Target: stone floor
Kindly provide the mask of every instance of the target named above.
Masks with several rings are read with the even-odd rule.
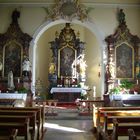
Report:
[[[46,121],[45,126],[47,129],[47,130],[44,136],[43,140],[94,140],[95,138],[91,130],[92,128],[92,116],[80,116],[78,115],[78,111],[75,109],[68,109],[64,110],[58,109],[60,110],[57,110],[58,115],[56,116],[46,116]]]

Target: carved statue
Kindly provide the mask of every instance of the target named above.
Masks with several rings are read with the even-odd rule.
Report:
[[[25,76],[29,77],[29,73],[31,70],[31,64],[29,60],[29,58],[25,58],[23,62],[23,74],[22,72],[23,76]]]
[[[20,13],[21,12],[17,11],[17,9],[15,9],[12,14],[12,22],[14,23],[18,23],[18,18],[20,17]]]
[[[81,78],[85,78],[86,74],[85,75],[86,71],[86,66],[87,68],[86,61],[84,59],[85,55],[83,53],[81,56],[80,54],[78,61],[77,60],[77,65],[79,65],[79,73],[81,77]],[[78,71],[77,70],[77,72],[78,72]]]
[[[8,88],[9,90],[13,90],[15,88],[14,83],[13,76],[13,72],[11,70],[8,74]]]
[[[54,63],[50,63],[49,70],[49,74],[54,74],[56,70],[55,65]]]
[[[125,24],[125,15],[123,11],[123,9],[120,9],[119,13],[118,14],[118,20],[120,24]]]

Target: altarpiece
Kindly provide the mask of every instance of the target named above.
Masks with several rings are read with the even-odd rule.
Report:
[[[11,15],[12,21],[5,34],[0,34],[0,79],[1,85],[0,90],[2,87],[2,90],[7,90],[7,83],[9,71],[13,73],[13,81],[16,83],[23,80],[22,73],[22,64],[24,60],[25,59],[29,58],[29,44],[32,39],[33,38],[26,33],[23,33],[19,26],[18,21],[18,20],[20,17],[20,13],[16,8]]]
[[[85,48],[84,44],[85,44],[84,42],[80,41],[79,35],[79,31],[77,34],[77,36],[72,28],[71,29],[70,23],[66,23],[66,25],[61,31],[59,35],[57,31],[55,40],[50,42],[51,46],[52,54],[52,62],[50,63],[49,72],[49,79],[50,83],[52,86],[56,86],[58,84],[64,86],[69,86],[73,84],[75,84],[74,81],[77,85],[77,82],[81,80],[86,77],[82,77],[81,73],[80,64],[78,66],[78,61],[82,59],[84,54],[83,52]]]
[[[53,99],[57,99],[60,101],[76,101],[74,100],[81,97],[81,92],[76,93],[71,91],[69,88],[77,88],[78,84],[85,81],[85,67],[84,62],[85,64],[84,57],[84,51],[85,47],[84,45],[85,43],[81,41],[80,40],[79,35],[80,37],[80,33],[75,34],[75,32],[71,27],[70,23],[66,23],[65,27],[61,30],[60,35],[56,30],[56,36],[55,40],[50,42],[51,47],[50,48],[52,51],[52,60],[49,67],[49,79],[48,79],[50,83],[50,95],[51,93],[51,89],[55,87],[58,87],[57,89],[59,92],[59,87],[61,87],[61,89],[60,91],[62,91],[62,86],[63,87],[65,91],[67,89],[69,92],[66,91],[56,93],[53,93]]]
[[[117,14],[119,25],[116,30],[114,34],[110,35],[104,39],[107,43],[108,47],[107,51],[108,53],[108,61],[106,67],[105,79],[106,85],[106,93],[113,87],[116,82],[121,80],[126,79],[133,82],[140,78],[139,76],[140,74],[140,70],[136,70],[139,69],[140,69],[140,64],[139,66],[140,60],[140,54],[138,54],[140,39],[138,36],[134,35],[131,34],[126,24],[125,17],[125,13],[124,15],[123,9],[120,9]]]

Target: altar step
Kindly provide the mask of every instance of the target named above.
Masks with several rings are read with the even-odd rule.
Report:
[[[70,110],[77,109],[77,106],[75,102],[59,102],[58,101],[57,106],[60,110]]]
[[[92,113],[90,112],[89,114],[88,109],[84,110],[85,111],[81,111],[80,112],[79,107],[75,102],[57,102],[57,104],[55,107],[53,103],[51,107],[48,106],[46,109],[48,110],[46,110],[46,114],[45,115],[46,119],[59,119],[57,120],[61,119],[59,120],[63,119],[67,120],[68,119],[72,120],[81,119],[91,119],[92,117]]]

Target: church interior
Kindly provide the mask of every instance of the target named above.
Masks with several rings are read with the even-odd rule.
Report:
[[[25,140],[66,139],[75,139],[88,140],[92,139],[103,140],[116,140],[120,139],[135,140],[140,137],[140,58],[140,20],[139,16],[140,10],[140,0],[116,0],[46,0],[0,0],[0,132],[0,140],[20,140],[22,136]],[[78,135],[66,132],[58,132],[57,127],[53,128],[48,124],[60,123],[79,127]]]

